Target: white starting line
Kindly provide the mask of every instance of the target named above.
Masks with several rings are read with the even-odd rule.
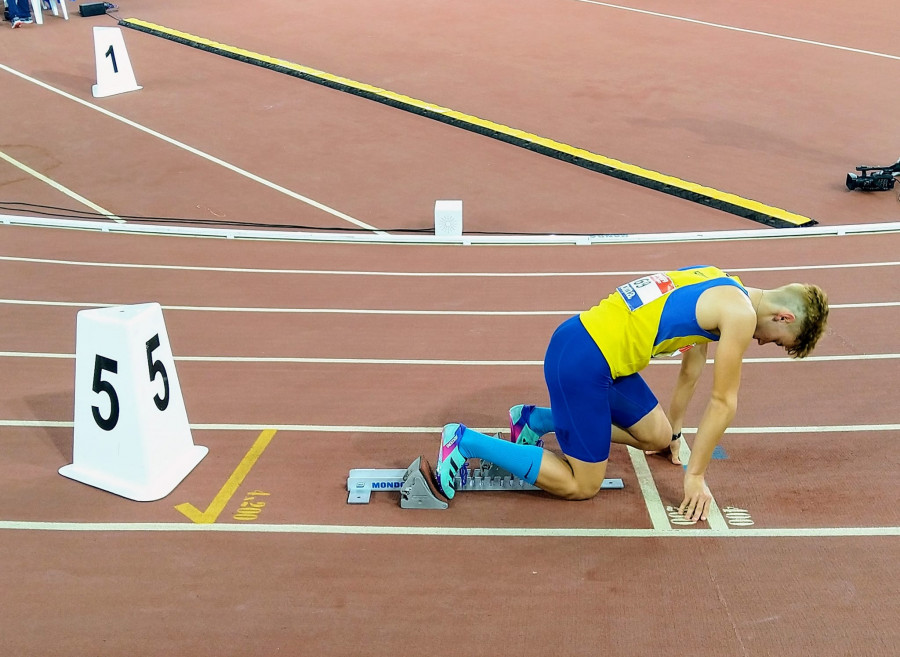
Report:
[[[87,532],[215,532],[269,534],[373,535],[495,537],[601,538],[815,538],[830,538],[900,536],[900,527],[749,528],[722,530],[688,528],[666,529],[614,528],[578,528],[556,527],[537,528],[515,527],[478,527],[388,526],[324,524],[251,524],[138,523],[118,522],[102,523],[7,521],[0,521],[0,530]]]

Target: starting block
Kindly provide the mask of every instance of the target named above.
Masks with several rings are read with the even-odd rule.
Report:
[[[367,504],[373,491],[400,491],[400,508],[437,509],[447,509],[448,501],[435,485],[431,466],[423,456],[419,456],[407,469],[351,469],[347,482],[348,504]],[[469,473],[465,467],[453,482],[457,493],[465,491],[496,491],[513,490],[517,491],[540,490],[535,486],[518,478],[494,464],[482,461],[479,468],[473,468]],[[601,489],[624,489],[623,479],[605,479]]]

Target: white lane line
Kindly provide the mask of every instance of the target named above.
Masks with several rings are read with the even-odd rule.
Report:
[[[900,423],[889,423],[885,424],[834,425],[799,426],[789,427],[768,426],[758,427],[729,427],[726,431],[726,435],[737,434],[778,434],[801,433],[832,433],[855,432],[900,431]],[[684,428],[682,433],[695,434],[697,430],[696,428]]]
[[[583,3],[607,7],[684,22],[707,26],[726,30],[772,38],[811,45],[894,60],[900,60],[900,56],[822,42],[772,33],[715,23],[679,16],[608,3],[597,0],[575,0]]]
[[[268,428],[284,432],[402,434],[439,434],[443,426],[390,426],[344,425],[227,423],[195,423],[190,425],[192,430],[229,431],[261,431]],[[745,434],[754,435],[763,434],[817,433],[864,433],[900,431],[900,423],[881,424],[798,426],[738,427],[730,427],[725,435]],[[5,419],[0,419],[0,428],[72,428],[75,424],[71,421]],[[508,433],[509,425],[500,427],[469,427],[475,430],[486,434]],[[682,433],[689,434],[696,434],[696,428],[685,427]]]
[[[645,456],[642,451],[630,446],[626,446],[631,461],[636,474],[638,483],[650,517],[653,529],[657,531],[671,529],[670,522]]]
[[[781,266],[773,267],[753,267],[728,269],[728,273],[768,272],[791,271],[820,270],[842,269],[851,268],[886,267],[899,266],[900,262],[896,261],[888,261],[884,262],[858,263],[832,264],[808,265]]]
[[[201,356],[175,356],[174,360],[178,362],[229,363],[266,363],[289,364],[388,365],[460,366],[542,366],[543,361],[507,360],[461,360],[439,359],[401,359],[355,358],[297,357],[263,357]],[[0,351],[0,358],[71,359],[75,358],[75,354]]]
[[[124,223],[124,221],[111,212],[85,198],[58,182],[44,175],[5,153],[0,150],[0,158],[11,164],[26,173],[38,179],[69,197],[114,221],[120,223]]]
[[[447,366],[534,367],[543,366],[543,360],[488,360],[356,358],[304,357],[253,357],[231,356],[176,356],[174,360],[180,362],[304,364],[401,365]],[[741,361],[746,364],[797,363],[884,360],[900,359],[900,354],[873,354],[818,356],[811,356],[804,359],[780,358],[745,358]],[[76,354],[66,353],[0,351],[0,358],[69,359],[74,359]],[[680,359],[656,359],[651,361],[650,365],[680,365]],[[714,359],[708,359],[707,364],[714,364]]]
[[[712,498],[707,519],[709,526],[712,530],[728,530],[730,529],[716,501],[714,495]],[[691,451],[687,444],[686,440],[682,439],[679,452],[679,456],[683,464],[688,464],[690,459]],[[707,486],[711,489],[707,482]]]
[[[241,313],[310,314],[392,315],[411,316],[495,316],[514,317],[553,316],[572,316],[580,313],[584,309],[570,310],[550,310],[528,311],[517,310],[503,311],[479,310],[430,310],[384,309],[316,308],[237,307],[162,305],[162,310],[183,311]],[[116,306],[122,304],[90,302],[56,301],[12,299],[0,299],[0,304],[9,305],[84,308],[100,308]],[[829,304],[830,310],[870,308],[900,307],[900,301],[839,304]]]
[[[810,538],[831,538],[900,536],[900,527],[757,528],[751,527],[733,530],[692,529],[564,528],[405,526],[298,524],[198,524],[187,522],[171,523],[97,522],[60,522],[0,521],[0,530],[89,532],[212,532],[274,534],[375,535],[498,537],[594,538],[599,537],[624,538],[771,538],[791,537]]]
[[[248,171],[140,124],[68,93],[0,63],[0,69],[52,92],[123,123],[134,128],[231,171],[237,174],[325,212],[363,229],[370,230],[377,235],[386,235],[388,234],[348,215],[321,203],[254,174]]]
[[[829,304],[829,309],[844,309],[867,308],[879,308],[900,306],[900,302],[893,301],[895,302],[882,302],[860,303]]]
[[[221,273],[344,276],[434,278],[542,278],[565,277],[619,277],[638,276],[646,274],[646,270],[620,271],[542,272],[412,272],[390,271],[336,270],[252,268],[126,263],[100,262],[23,257],[17,256],[0,256],[0,261],[87,267],[133,269],[210,272]],[[880,262],[808,265],[742,268],[728,268],[729,273],[822,270],[859,268],[900,267],[900,260]]]

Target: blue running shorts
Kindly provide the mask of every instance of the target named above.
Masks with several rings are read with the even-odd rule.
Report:
[[[556,436],[563,453],[581,461],[596,463],[607,460],[610,452],[612,424],[627,429],[644,417],[659,403],[639,373],[613,379],[606,359],[581,322],[579,316],[574,316],[559,326],[552,336],[544,359],[544,374],[549,393]]]

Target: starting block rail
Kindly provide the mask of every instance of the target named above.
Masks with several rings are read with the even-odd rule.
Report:
[[[423,457],[418,457],[407,469],[352,469],[347,480],[348,504],[367,504],[373,491],[399,491],[401,508],[415,508],[444,509],[448,508],[447,500],[438,492],[432,478],[431,467]],[[454,487],[457,493],[467,491],[540,490],[536,486],[516,477],[494,464],[482,462],[478,468],[472,468],[466,476],[457,476],[454,481]],[[623,479],[604,479],[601,489],[624,489]]]

